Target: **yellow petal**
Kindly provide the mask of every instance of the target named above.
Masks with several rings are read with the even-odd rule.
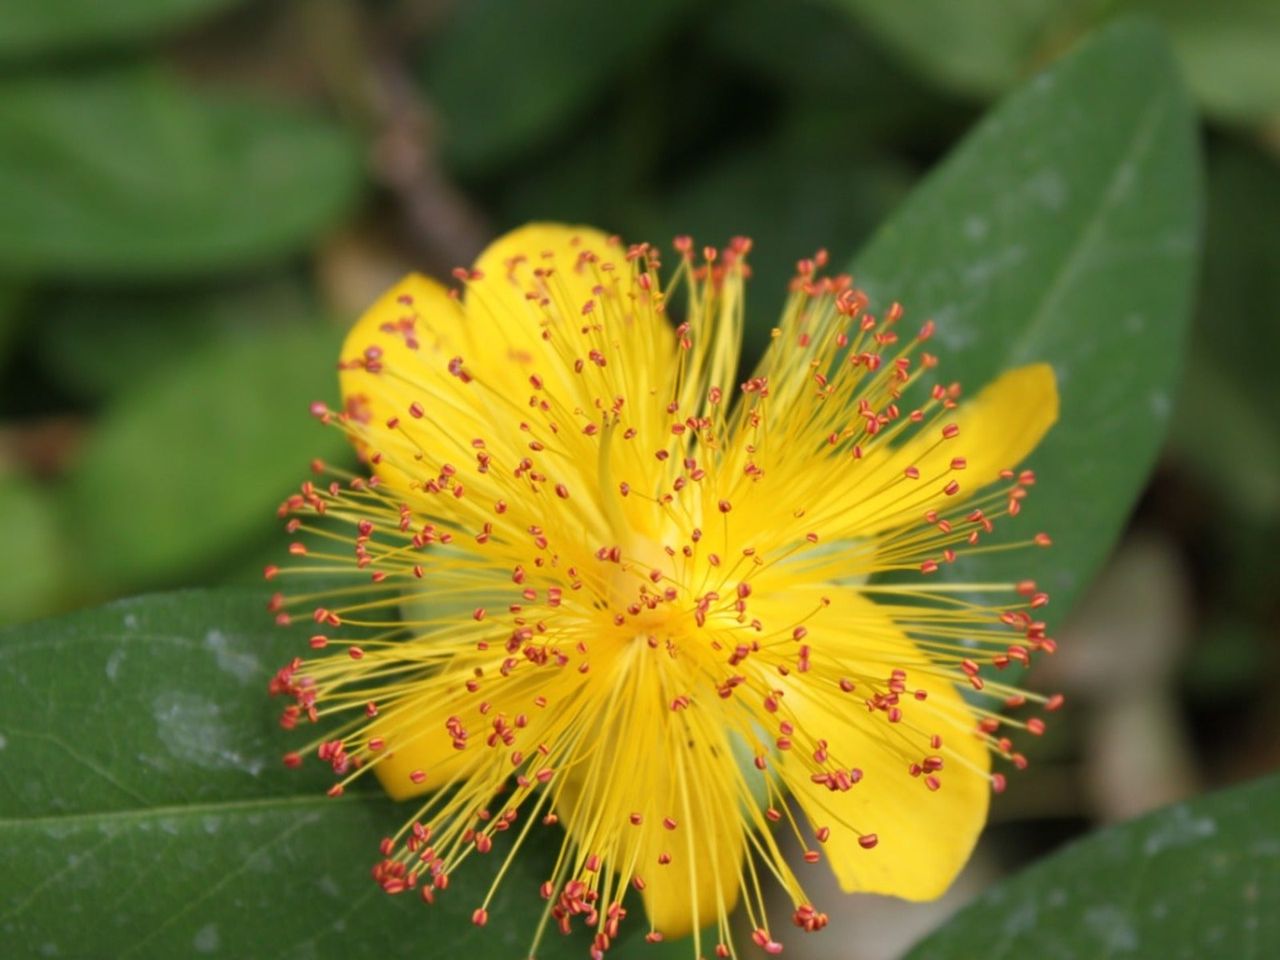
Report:
[[[362,449],[383,455],[375,472],[402,493],[420,472],[416,466],[425,447],[437,455],[457,455],[459,433],[480,425],[457,398],[462,384],[449,370],[450,359],[461,354],[465,336],[463,312],[441,284],[413,273],[384,293],[359,319],[346,338],[341,355],[340,386],[345,407],[363,434]],[[404,423],[404,430],[388,430],[387,423],[395,417]],[[415,417],[412,411],[421,408],[423,417]]]
[[[961,405],[949,421],[959,426],[955,451],[943,443],[926,452],[933,438],[918,438],[908,445],[908,450],[917,451],[922,474],[945,469],[955,455],[964,455],[968,461],[960,481],[969,480],[968,486],[974,489],[995,481],[1002,470],[1016,468],[1027,458],[1058,418],[1059,400],[1054,372],[1050,364],[1038,363],[1009,370],[983,389],[976,398]]]
[[[1018,467],[1035,448],[1058,417],[1059,401],[1054,373],[1048,363],[1023,366],[1004,373],[976,396],[903,444],[878,456],[873,453],[849,473],[851,484],[838,490],[839,506],[826,508],[847,520],[840,537],[866,536],[907,523],[915,523],[926,510],[953,506],[998,479],[1001,471]],[[940,432],[951,424],[959,430],[950,439],[943,439]],[[954,480],[959,486],[959,495],[949,496],[943,491]],[[914,466],[919,479],[904,479],[904,471]],[[963,467],[954,463],[958,457],[964,461]]]
[[[368,728],[370,737],[382,740],[384,745],[379,752],[373,769],[383,789],[395,800],[404,800],[447,785],[466,768],[472,756],[454,747],[446,729],[447,718],[459,711],[457,705],[433,692],[432,697],[421,697],[397,703],[395,714],[379,718]],[[468,717],[471,729],[479,729],[483,719],[473,706]]]
[[[891,895],[911,900],[928,900],[941,895],[966,863],[985,821],[989,802],[989,751],[974,734],[976,719],[955,686],[902,631],[878,604],[853,590],[829,591],[830,604],[807,622],[812,649],[857,684],[853,694],[842,693],[837,683],[806,681],[806,675],[795,674],[783,681],[783,703],[806,738],[827,740],[833,764],[862,771],[861,780],[841,793],[811,779],[812,765],[792,750],[780,754],[786,784],[815,828],[828,827],[831,835],[819,848],[831,866],[842,889]],[[892,724],[884,711],[868,711],[863,703],[872,689],[883,690],[893,668],[905,670],[907,693],[901,696],[901,720]],[[922,776],[911,776],[909,766],[929,756],[941,756],[940,789],[931,790]],[[876,845],[868,850],[859,844],[859,834],[875,834]],[[911,694],[923,688],[928,698],[920,702]],[[942,737],[940,749],[930,745],[934,733]],[[805,598],[792,596],[787,600],[798,608]],[[785,613],[773,616],[785,623]]]
[[[745,842],[734,778],[716,773],[733,762],[731,746],[723,731],[710,729],[684,734],[664,717],[631,725],[615,738],[602,733],[602,743],[617,747],[607,771],[587,761],[567,772],[557,799],[557,809],[569,834],[584,856],[598,851],[596,838],[621,835],[620,847],[608,852],[609,867],[643,880],[642,898],[650,924],[668,938],[680,938],[725,918],[737,903]],[[689,737],[678,743],[664,737]]]
[[[467,283],[467,309],[477,321],[492,323],[515,348],[533,349],[546,316],[541,302],[544,298],[552,312],[572,319],[580,316],[588,301],[598,298],[593,290],[608,278],[599,265],[610,262],[619,270],[625,266],[623,247],[595,228],[554,223],[534,223],[512,230],[493,241],[479,256],[473,268],[481,274]]]

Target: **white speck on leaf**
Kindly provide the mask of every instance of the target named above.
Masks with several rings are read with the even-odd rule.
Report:
[[[215,953],[220,947],[220,937],[217,924],[211,923],[199,929],[193,939],[193,946],[196,951],[203,954]]]
[[[1038,917],[1038,909],[1034,900],[1027,899],[1015,909],[1007,911],[1002,927],[1002,934],[1007,938],[1012,939],[1023,933],[1033,929],[1036,925]]]
[[[1184,807],[1176,807],[1165,821],[1145,839],[1142,852],[1151,857],[1168,849],[1184,846],[1215,835],[1217,831],[1217,824],[1211,817],[1196,818]]]
[[[1108,905],[1089,909],[1084,916],[1084,924],[1110,953],[1135,951],[1138,947],[1138,937],[1126,914],[1116,907]]]
[[[1154,391],[1149,398],[1149,404],[1152,414],[1158,419],[1163,420],[1167,418],[1171,409],[1171,403],[1168,394],[1163,391]]]
[[[250,683],[262,673],[262,664],[253,654],[232,649],[227,637],[220,630],[212,629],[205,636],[204,645],[214,653],[219,668],[243,683]]]
[[[115,682],[119,675],[120,668],[126,656],[125,650],[116,650],[109,656],[105,666],[105,672],[107,677],[110,681]]]
[[[1038,201],[1045,208],[1052,211],[1059,211],[1064,207],[1068,199],[1068,188],[1060,174],[1052,170],[1044,170],[1032,177],[1026,184],[1027,192]]]
[[[264,762],[258,758],[247,758],[232,748],[230,730],[221,715],[221,706],[214,701],[183,691],[170,690],[160,693],[153,702],[153,718],[157,726],[158,737],[173,755],[196,766],[242,769],[255,776],[261,772]]]

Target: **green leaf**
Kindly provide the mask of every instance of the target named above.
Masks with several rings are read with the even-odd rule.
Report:
[[[208,569],[225,555],[254,540],[285,495],[307,476],[312,457],[342,460],[349,448],[339,431],[322,429],[307,416],[309,403],[334,396],[338,333],[310,325],[260,331],[257,335],[224,342],[153,372],[111,405],[85,446],[64,493],[64,508],[76,535],[83,577],[113,588],[180,582],[185,577]]]
[[[1193,93],[1209,112],[1236,122],[1280,121],[1280,5],[1272,0],[1218,0],[1212,4],[1194,0],[1124,0],[1121,8],[1149,15],[1159,21],[1167,30]]]
[[[450,162],[470,177],[504,162],[516,154],[544,144],[574,116],[611,95],[611,81],[636,72],[635,68],[691,7],[690,0],[650,0],[640,3],[606,4],[591,0],[475,0],[458,6],[447,27],[430,48],[426,69],[426,85],[441,114],[442,142]]]
[[[96,0],[39,0],[39,2],[14,3],[7,5],[4,17],[4,28],[0,33],[0,60],[13,60],[57,53],[90,45],[142,39],[188,24],[221,8],[230,6],[238,0],[112,0],[108,4]]]
[[[129,67],[0,80],[0,256],[0,269],[13,273],[73,273],[98,276],[186,274],[240,266],[291,254],[308,246],[318,232],[349,210],[361,179],[353,143],[333,124],[298,109],[243,96],[195,94],[156,68]]]
[[[915,0],[823,0],[845,11],[922,77],[942,87],[976,96],[993,96],[1012,87],[1037,66],[1044,65],[1092,25],[1116,13],[1147,16],[1167,31],[1190,87],[1201,104],[1213,114],[1235,122],[1268,122],[1280,118],[1280,4],[1269,0],[1102,0]]]
[[[853,274],[879,306],[898,299],[914,320],[937,319],[941,375],[975,391],[1007,367],[1047,360],[1056,370],[1062,401],[1061,419],[1030,461],[1040,476],[1021,518],[1003,525],[1023,538],[1047,527],[1056,548],[976,558],[963,571],[985,577],[1035,578],[1066,607],[1099,566],[1119,532],[1150,470],[1169,420],[1182,355],[1199,244],[1201,190],[1194,118],[1161,35],[1140,25],[1119,24],[1107,29],[998,106],[921,185],[854,261]]]
[[[11,547],[0,554],[0,623],[11,623],[48,614],[53,609],[61,588],[66,558],[54,500],[48,491],[35,482],[16,475],[0,474],[0,528]]]
[[[919,0],[907,3],[896,0],[824,0],[845,10],[922,76],[965,93],[987,96],[1006,90],[1022,79],[1052,43],[1054,34],[1065,31],[1069,18],[1098,3],[1069,0]]]
[[[184,284],[179,286],[120,290],[110,287],[77,287],[55,291],[41,298],[35,340],[41,361],[64,389],[78,396],[96,400],[126,390],[155,371],[220,342],[253,339],[265,328],[297,323],[318,310],[299,282],[287,275],[274,275],[250,281],[213,286]]]
[[[490,907],[490,925],[480,930],[469,921],[501,861],[502,851],[468,861],[430,908],[413,895],[386,897],[368,876],[381,837],[397,829],[415,810],[354,789],[337,801],[323,795],[332,776],[315,761],[294,772],[283,769],[278,758],[301,739],[280,730],[265,685],[277,666],[306,648],[305,631],[273,627],[261,594],[229,591],[164,595],[128,601],[35,625],[0,631],[0,746],[4,759],[0,790],[0,928],[8,955],[129,958],[203,956],[297,958],[338,955],[351,960],[382,960],[423,950],[442,957],[524,955],[544,905],[536,889],[552,868],[544,849],[521,850]],[[548,933],[539,957],[582,957],[587,944]],[[616,955],[661,960],[663,951],[643,944],[633,955],[624,946]]]
[[[1280,950],[1280,916],[1273,907],[1280,901],[1280,777],[1273,776],[1239,788],[1207,795],[1119,826],[1099,831],[988,891],[910,953],[907,960],[941,960],[982,957],[986,960],[1046,956],[1062,960],[1094,960],[1101,957],[1229,957],[1243,960],[1275,956]]]

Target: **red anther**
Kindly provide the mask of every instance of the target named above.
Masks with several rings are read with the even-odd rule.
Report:
[[[486,909],[482,908],[477,908],[472,915],[472,921],[474,925],[484,927],[488,920],[488,913]]]
[[[864,849],[873,849],[878,843],[878,838],[876,834],[872,833],[860,835],[857,843]]]
[[[1048,547],[1052,545],[1052,539],[1045,533],[1037,533],[1033,539],[1034,544],[1041,547]]]
[[[940,788],[941,784],[939,778],[933,775],[924,777],[924,781],[929,790],[936,791]]]
[[[732,504],[727,500],[721,499],[718,504],[718,509],[722,514],[726,514],[732,510]]]
[[[309,646],[313,649],[322,649],[328,644],[328,639],[323,635],[314,635],[309,638]]]
[[[675,830],[679,823],[673,818],[668,816],[663,818],[662,822],[665,829],[670,830]]]
[[[1005,791],[1007,784],[1006,777],[1000,773],[995,773],[991,775],[991,784],[993,792],[999,794]]]
[[[363,659],[365,654],[362,648],[356,645],[348,646],[347,652],[350,659],[357,661]]]
[[[1045,731],[1045,722],[1040,718],[1034,717],[1026,720],[1026,727],[1029,733],[1040,737]]]
[[[482,854],[490,852],[492,848],[492,839],[490,835],[483,833],[475,835],[474,843],[477,852]]]
[[[302,758],[299,753],[291,751],[283,755],[282,760],[284,765],[289,768],[296,768],[300,766],[302,762]]]
[[[953,423],[943,427],[941,434],[944,439],[951,439],[958,435],[959,431],[959,426]]]
[[[1049,697],[1044,706],[1044,710],[1051,712],[1056,711],[1062,707],[1065,699],[1063,694],[1058,693]]]
[[[344,789],[343,784],[339,783],[330,787],[326,792],[329,797],[336,798],[342,796]]]
[[[557,496],[561,499],[569,499],[569,492],[567,487],[562,483],[556,485],[555,490]]]

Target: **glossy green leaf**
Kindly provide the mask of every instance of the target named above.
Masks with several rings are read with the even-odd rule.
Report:
[[[614,94],[621,84],[646,82],[637,66],[693,5],[690,0],[651,0],[641,3],[608,4],[590,0],[475,0],[458,6],[446,28],[431,47],[426,62],[426,85],[441,114],[440,131],[447,158],[468,176],[503,162],[520,151],[542,146],[574,116]]]
[[[196,94],[159,70],[130,66],[93,71],[0,79],[0,271],[14,273],[72,272],[84,275],[184,274],[235,267],[304,250],[316,233],[349,211],[361,180],[354,146],[338,127],[306,112],[251,97]]]
[[[1044,528],[1054,537],[1055,549],[999,554],[957,567],[981,577],[1034,577],[1064,606],[1086,584],[1115,540],[1150,470],[1171,416],[1199,250],[1201,190],[1194,118],[1161,35],[1143,26],[1122,24],[1107,29],[999,105],[925,181],[855,259],[852,273],[878,306],[897,299],[916,322],[935,318],[942,376],[975,390],[1009,367],[1044,360],[1055,366],[1062,400],[1061,419],[1029,462],[1040,478],[1020,519],[1004,525],[1024,538]]]
[[[143,39],[195,21],[221,8],[231,6],[237,0],[113,0],[105,3],[98,0],[40,0],[7,4],[0,33],[0,60],[23,59],[99,44]]]
[[[178,582],[207,570],[235,549],[255,541],[283,497],[307,476],[312,457],[333,459],[348,456],[348,446],[339,431],[320,428],[307,414],[312,400],[331,400],[336,392],[337,331],[297,325],[282,330],[264,329],[256,336],[230,340],[154,371],[107,409],[73,469],[63,506],[77,536],[77,555],[88,577],[117,589]]]
[[[432,956],[524,956],[544,905],[536,890],[551,868],[544,847],[522,850],[490,905],[491,923],[482,930],[470,922],[500,862],[503,846],[459,869],[432,908],[413,895],[387,897],[369,878],[379,842],[415,810],[355,789],[336,801],[323,794],[333,775],[316,762],[288,772],[278,758],[303,738],[280,730],[265,688],[272,671],[306,646],[306,630],[275,628],[259,592],[176,593],[128,601],[0,633],[0,749],[4,758],[0,786],[0,929],[7,955],[128,958],[204,956],[380,960],[428,951]],[[584,956],[587,944],[551,932],[538,953],[545,958]],[[645,945],[633,955],[625,943],[612,956],[661,960],[665,952]]]
[[[909,954],[909,960],[954,960],[1050,957],[1059,960],[1096,960],[1103,957],[1222,958],[1261,960],[1280,954],[1280,916],[1273,907],[1280,901],[1280,777],[1272,777],[1238,788],[1204,796],[1128,823],[1100,831],[989,890]]]

